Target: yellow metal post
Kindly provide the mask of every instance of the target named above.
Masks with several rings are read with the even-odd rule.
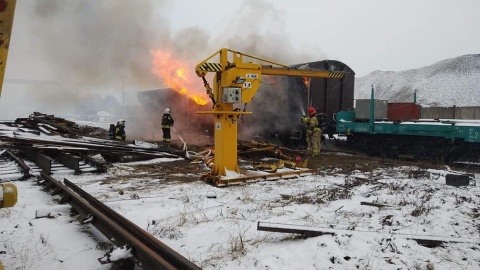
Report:
[[[8,52],[11,36],[14,17],[15,8],[16,4],[16,0],[0,0],[0,97],[2,90],[3,84],[6,67]]]
[[[221,114],[216,114],[214,121],[215,136],[214,141],[215,152],[213,174],[216,175],[226,175],[226,170],[238,172],[238,167],[236,158],[237,146],[236,142],[237,136],[237,115],[229,115],[228,113],[233,111],[233,103],[217,103],[214,107],[214,112],[224,112]],[[222,91],[222,86],[225,85],[225,78],[216,74],[214,80],[214,96],[215,100],[221,99]],[[225,67],[228,63],[228,58],[227,53],[223,48],[220,53],[220,64]]]
[[[16,0],[0,0],[0,97],[2,91],[8,53],[9,46],[11,37],[12,28],[16,4]],[[16,202],[17,198],[17,191],[16,187],[12,184],[3,184],[2,188],[4,193],[1,201],[0,208],[5,207],[9,207],[13,206]],[[4,269],[2,264],[0,261],[0,270]]]
[[[238,87],[243,94],[243,83],[235,83],[237,77],[246,78],[246,71],[241,68],[241,56],[233,54],[233,61],[229,63],[228,54],[228,49],[221,49],[219,55],[221,67],[227,67],[231,64],[235,64],[237,68],[228,69],[221,74],[217,73],[214,78],[213,90],[214,92],[214,100],[217,101],[213,108],[214,120],[214,136],[215,134],[214,144],[215,153],[214,160],[214,166],[212,174],[216,176],[225,176],[227,171],[239,172],[239,168],[237,162],[237,131],[238,117],[240,113],[233,110],[233,103],[226,102],[222,102],[225,87]],[[242,103],[242,100],[237,101]]]

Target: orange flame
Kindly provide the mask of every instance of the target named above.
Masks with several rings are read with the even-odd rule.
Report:
[[[307,86],[308,88],[309,82],[309,78],[307,77],[303,77],[303,81],[306,87]]]
[[[152,65],[152,73],[162,80],[165,85],[177,91],[177,92],[190,98],[200,105],[204,105],[208,103],[208,100],[205,94],[192,93],[191,89],[198,89],[199,82],[194,83],[192,78],[197,78],[193,73],[194,67],[177,59],[170,53],[159,50],[155,50],[151,52],[153,56]]]

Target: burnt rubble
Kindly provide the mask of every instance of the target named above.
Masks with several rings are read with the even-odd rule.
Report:
[[[52,115],[35,112],[27,118],[18,118],[12,122],[0,122],[0,148],[32,161],[41,167],[44,172],[50,173],[52,164],[59,163],[80,173],[80,164],[86,163],[98,168],[98,171],[104,171],[106,166],[112,162],[139,160],[143,160],[164,157],[174,158],[183,155],[181,151],[152,144],[132,142],[114,141],[108,139],[108,131],[98,127],[79,125],[72,121]]]

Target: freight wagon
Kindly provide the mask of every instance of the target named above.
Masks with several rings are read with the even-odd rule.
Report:
[[[354,89],[355,73],[349,66],[342,62],[334,60],[324,60],[294,65],[291,67],[298,67],[304,69],[316,69],[341,72],[345,75],[342,79],[332,78],[284,77],[272,80],[272,87],[264,86],[258,93],[256,99],[262,103],[257,105],[255,99],[250,106],[254,114],[245,118],[245,124],[254,123],[255,125],[263,127],[263,131],[259,132],[261,139],[280,144],[287,147],[294,148],[306,148],[304,125],[300,121],[301,116],[306,114],[305,109],[311,106],[316,108],[317,112],[325,114],[330,124],[326,132],[331,134],[335,133],[335,122],[333,117],[336,112],[344,110],[352,110],[354,103]],[[283,87],[279,87],[275,82],[281,81]]]
[[[418,159],[435,159],[448,163],[456,161],[469,161],[478,162],[480,155],[480,121],[476,120],[426,119],[409,119],[408,116],[417,115],[418,107],[410,106],[411,110],[405,110],[406,117],[401,117],[396,109],[394,119],[383,118],[379,119],[375,117],[375,108],[374,91],[372,87],[372,96],[370,102],[369,119],[359,119],[354,110],[336,112],[336,132],[345,135],[347,139],[347,145],[354,148],[372,155],[391,157],[403,156]]]

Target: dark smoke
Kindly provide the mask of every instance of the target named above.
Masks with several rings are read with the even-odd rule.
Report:
[[[66,79],[77,84],[99,85],[108,84],[113,80],[119,81],[119,78],[142,85],[155,82],[150,70],[150,63],[151,59],[150,50],[157,47],[165,46],[164,40],[171,40],[167,22],[164,18],[154,15],[162,6],[163,1],[144,0],[140,1],[114,0],[91,1],[77,0],[64,1],[50,0],[32,1],[31,16],[35,22],[32,26],[33,32],[41,34],[35,39],[42,50],[42,55],[46,62],[50,64],[60,78]]]
[[[99,110],[114,111],[111,107],[123,105],[125,98],[128,105],[139,103],[135,95],[122,96],[121,92],[144,90],[168,87],[151,73],[152,63],[151,49],[172,49],[180,59],[191,59],[192,68],[196,64],[220,48],[225,47],[286,64],[293,64],[323,59],[321,52],[299,51],[295,49],[285,30],[285,12],[275,7],[274,3],[266,0],[245,0],[240,11],[223,25],[224,29],[214,36],[199,27],[188,28],[172,33],[168,18],[169,9],[175,2],[164,0],[106,0],[96,1],[74,0],[65,1],[51,0],[34,0],[30,1],[19,1],[17,8],[28,14],[22,23],[28,24],[28,33],[39,54],[59,83],[54,90],[41,91],[30,88],[25,96],[35,110],[51,108],[70,114]],[[157,126],[164,108],[153,111],[149,108],[122,109],[123,113],[136,114],[135,123],[127,122],[127,134],[139,138],[160,138]],[[282,82],[271,86],[262,86],[248,109],[262,116],[265,109],[270,114],[280,114],[286,100],[286,86]],[[270,120],[259,117],[254,121],[247,121],[238,127],[241,133],[243,128],[249,135],[262,131]],[[177,126],[178,131],[185,129],[191,138],[195,138],[189,122],[189,128]],[[280,120],[275,122],[275,127],[290,124],[281,122],[282,116],[278,115]],[[188,108],[175,108],[175,104],[171,104],[172,110],[188,110]],[[204,92],[200,78],[194,78],[199,80],[199,91]],[[112,103],[112,97],[117,98],[117,104]],[[202,137],[205,131],[200,129]],[[205,110],[210,110],[211,103]]]

